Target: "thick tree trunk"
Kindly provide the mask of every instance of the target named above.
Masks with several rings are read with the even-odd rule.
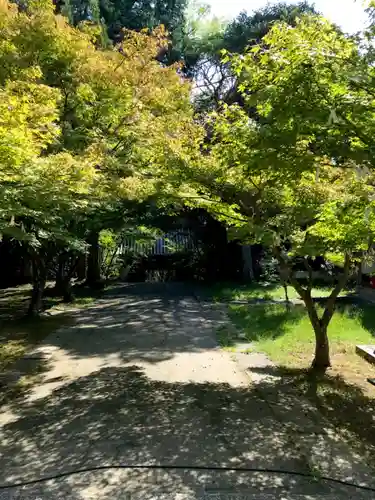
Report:
[[[67,303],[71,302],[74,300],[74,296],[72,290],[72,284],[71,279],[70,277],[66,277],[64,280],[63,285],[63,292],[62,297],[63,295],[63,301]]]
[[[42,301],[45,288],[45,281],[39,280],[33,283],[33,288],[32,292],[31,299],[28,311],[28,316],[38,316],[42,311]]]
[[[65,252],[60,255],[59,258],[58,270],[57,272],[56,281],[53,292],[55,296],[59,296],[63,297],[63,302],[72,302],[74,298],[72,291],[71,277],[73,269],[67,269],[69,262],[69,254]],[[72,268],[72,263],[70,267]]]
[[[82,281],[86,280],[87,276],[87,256],[86,254],[82,254],[79,258],[77,265],[76,272],[76,274],[78,281]]]
[[[47,269],[45,261],[43,258],[38,256],[38,257],[33,258],[33,286],[30,303],[28,311],[28,316],[38,316],[42,310],[42,301],[46,284],[47,273]]]
[[[72,291],[72,285],[70,276],[68,276],[64,275],[56,281],[55,288],[55,295],[58,296],[62,297],[64,302],[72,302],[74,298]]]
[[[86,284],[91,287],[96,287],[100,284],[101,280],[100,257],[99,234],[98,232],[92,232],[88,238],[88,242],[90,245],[88,260],[87,277]]]

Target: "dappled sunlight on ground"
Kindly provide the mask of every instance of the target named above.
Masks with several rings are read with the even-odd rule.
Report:
[[[357,355],[355,351],[356,344],[374,344],[375,321],[374,306],[369,304],[351,303],[344,300],[338,307],[329,329],[332,366],[322,378],[312,379],[308,369],[314,354],[314,334],[303,306],[294,306],[288,311],[284,305],[229,305],[229,314],[237,329],[234,335],[227,338],[221,333],[222,340],[234,350],[237,342],[243,342],[243,338],[236,340],[243,332],[252,346],[252,350],[265,352],[275,364],[281,366],[284,382],[289,390],[293,389],[298,394],[309,397],[312,402],[342,436],[349,441],[353,447],[375,464],[375,439],[374,426],[375,404],[375,387],[368,383],[367,378],[375,378],[375,367]]]
[[[274,499],[300,493],[320,496],[333,491],[331,484],[315,478],[321,465],[326,475],[372,485],[374,475],[361,465],[361,456],[348,451],[330,426],[331,416],[326,412],[328,420],[322,420],[318,409],[311,399],[294,395],[297,385],[304,385],[302,373],[290,373],[286,379],[277,375],[270,381],[254,384],[229,353],[219,349],[214,334],[218,327],[224,327],[229,321],[208,303],[198,302],[189,288],[141,285],[114,289],[91,307],[73,313],[74,324],[59,329],[30,354],[30,360],[45,367],[40,380],[26,395],[4,409],[0,439],[0,483],[28,480],[76,470],[117,464],[221,467],[248,467],[286,471],[293,474],[250,473],[186,470],[111,470],[85,472],[10,491],[46,499],[125,499],[125,493],[132,493],[132,500],[150,500],[166,492],[174,499],[179,493],[201,498],[204,491],[268,492]],[[334,486],[340,499],[352,494],[362,498],[357,490],[342,486]],[[334,406],[348,404],[347,395],[338,392]],[[309,478],[297,476],[293,472],[315,476]]]
[[[78,468],[112,464],[145,465],[154,464],[196,466],[242,466],[288,470],[307,473],[312,472],[305,457],[309,450],[295,445],[295,431],[301,429],[308,447],[315,446],[319,420],[309,428],[300,429],[297,416],[292,402],[282,398],[279,386],[267,389],[272,392],[268,397],[278,398],[286,418],[286,425],[278,420],[270,407],[259,395],[259,389],[232,387],[228,384],[198,383],[173,383],[151,380],[136,366],[124,368],[105,368],[65,385],[48,396],[18,408],[18,419],[3,428],[2,450],[5,461],[1,466],[3,481],[25,480]],[[120,498],[125,490],[138,495],[136,499],[147,498],[145,494],[164,492],[196,492],[208,487],[245,488],[254,492],[268,491],[280,494],[282,491],[324,494],[330,491],[327,485],[303,478],[262,474],[255,475],[171,470],[147,474],[141,471],[122,471],[122,482],[115,482],[120,473],[113,471],[72,476],[67,481],[56,481],[37,487],[48,498],[72,498],[75,493],[90,489],[102,498]],[[316,460],[329,460],[329,448],[314,451]]]

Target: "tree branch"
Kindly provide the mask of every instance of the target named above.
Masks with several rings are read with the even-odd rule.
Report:
[[[170,195],[168,196],[175,199],[183,200],[184,199],[202,199],[208,201],[215,204],[215,200],[211,200],[211,199],[204,196],[191,196],[181,197]],[[210,209],[211,212],[220,215],[227,217],[229,219],[235,220],[243,222],[248,222],[248,219],[232,216],[216,210],[212,210]]]
[[[348,280],[350,271],[351,261],[350,255],[347,252],[345,255],[345,260],[344,265],[343,272],[337,284],[333,290],[326,303],[325,309],[322,317],[320,321],[321,321],[322,326],[326,328],[331,320],[334,313],[336,300],[339,294],[342,290],[346,284]]]
[[[261,188],[249,177],[248,179],[259,192],[261,192]]]
[[[350,120],[344,116],[343,115],[339,115],[344,121],[347,125],[347,126],[351,127],[351,128],[360,140],[369,147],[372,143],[372,141],[368,138],[362,135],[357,126]]]
[[[274,254],[280,265],[280,269],[285,275],[290,283],[295,289],[303,299],[305,301],[310,295],[310,290],[305,290],[302,286],[294,276],[291,268],[289,264],[282,254],[281,249],[277,246],[274,250]]]

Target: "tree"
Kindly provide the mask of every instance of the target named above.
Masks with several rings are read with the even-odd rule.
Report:
[[[209,54],[217,54],[221,46],[225,28],[228,23],[224,20],[211,15],[211,9],[209,5],[196,1],[190,1],[186,10],[184,22],[174,31],[173,38],[172,55],[176,60],[180,60],[184,62],[183,70],[186,75],[193,79],[198,73],[198,63],[201,58]]]
[[[186,52],[188,56],[187,61],[190,71],[194,76],[197,83],[196,104],[199,110],[215,109],[221,101],[231,104],[235,102],[242,104],[241,94],[237,90],[237,79],[231,67],[231,63],[229,59],[224,62],[221,55],[223,50],[238,54],[243,53],[249,46],[259,43],[276,22],[283,21],[294,27],[297,17],[307,13],[315,13],[315,9],[308,2],[304,1],[296,4],[279,3],[267,5],[251,14],[244,12],[240,13],[236,19],[226,25],[216,20],[210,23],[205,22],[206,29],[197,39],[194,43],[187,43]],[[193,42],[195,37],[190,37]]]
[[[139,1],[131,0],[100,0],[100,12],[107,25],[110,38],[118,42],[123,28],[139,31],[145,28],[154,29],[162,24],[171,34],[184,22],[184,14],[187,3],[187,0],[154,0],[156,1],[144,0]]]
[[[73,25],[76,26],[83,22],[88,22],[104,28],[112,42],[117,43],[121,42],[123,35],[123,29],[138,31],[145,29],[153,30],[159,26],[163,25],[170,34],[173,40],[175,31],[181,29],[185,19],[185,10],[187,6],[187,0],[154,0],[156,1],[144,0],[139,1],[131,0],[57,0],[56,5],[58,12],[66,16]]]
[[[127,200],[140,202],[163,189],[174,189],[168,182],[168,176],[174,165],[185,164],[196,147],[199,130],[192,120],[193,112],[189,97],[190,86],[179,75],[176,67],[162,67],[154,57],[166,42],[164,32],[159,30],[152,34],[128,32],[122,43],[114,49],[103,50],[97,47],[91,35],[71,27],[62,16],[55,16],[52,3],[46,0],[29,2],[26,10],[20,11],[13,5],[3,0],[0,4],[0,26],[2,42],[0,49],[1,134],[0,145],[1,206],[0,217],[0,231],[22,242],[27,248],[33,261],[34,289],[30,312],[39,312],[49,263],[58,255],[67,255],[71,252],[85,252],[88,248],[87,237],[93,232],[98,233],[108,221],[108,214],[115,212]]]
[[[66,0],[62,5],[58,5],[60,12],[66,16],[73,25],[77,25],[82,22],[86,21],[90,21],[99,24],[100,22],[100,11],[99,4],[98,0]]]
[[[187,173],[181,173],[200,199],[191,201],[205,207],[226,223],[232,233],[246,241],[262,243],[271,249],[278,261],[284,278],[295,288],[304,301],[315,334],[316,346],[313,366],[322,370],[330,365],[328,327],[334,312],[336,301],[358,259],[372,247],[375,234],[375,202],[374,175],[375,159],[372,138],[375,132],[374,82],[375,78],[374,66],[368,64],[365,54],[354,41],[339,33],[336,28],[320,17],[306,16],[296,22],[295,28],[284,23],[276,24],[263,39],[244,54],[232,57],[231,64],[239,80],[239,89],[246,104],[256,110],[258,120],[252,120],[240,106],[225,106],[211,117],[213,140],[206,147],[206,160]],[[321,257],[341,264],[342,270],[321,312],[311,297],[313,277],[309,259]],[[293,263],[296,256],[304,260],[309,277],[307,285],[303,286],[294,276]]]
[[[274,24],[281,21],[286,23],[294,27],[297,19],[304,14],[318,14],[313,6],[306,1],[302,1],[297,3],[290,3],[282,2],[274,4],[269,4],[264,7],[257,10],[250,14],[243,11],[226,27],[223,38],[222,48],[233,53],[243,53],[249,46],[260,43],[262,39],[270,30]]]

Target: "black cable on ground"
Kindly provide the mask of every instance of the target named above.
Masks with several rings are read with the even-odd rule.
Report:
[[[375,492],[375,488],[337,479],[321,476],[316,476],[308,473],[274,469],[227,467],[221,467],[170,465],[110,465],[106,466],[102,466],[90,467],[67,472],[63,472],[55,475],[43,477],[38,479],[18,482],[0,485],[0,490],[28,486],[52,480],[56,480],[66,477],[83,473],[107,470],[116,469],[124,469],[137,470],[141,469],[148,470],[174,470],[197,471],[237,472],[240,473],[263,473],[298,476],[313,479],[319,481],[323,481],[350,487],[356,488],[361,490]]]

